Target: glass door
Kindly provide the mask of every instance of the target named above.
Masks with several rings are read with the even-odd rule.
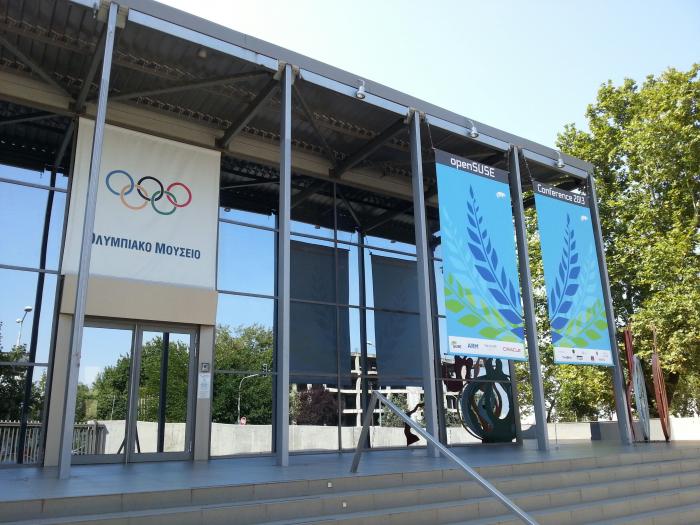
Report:
[[[194,400],[196,373],[196,331],[194,327],[143,324],[130,322],[88,320],[84,328],[73,437],[73,464],[148,461],[172,459],[191,459],[194,418]]]
[[[128,323],[106,323],[94,324],[87,321],[83,333],[79,378],[75,410],[72,451],[74,463],[95,463],[124,462],[128,430],[129,408],[129,388],[131,382],[135,326]]]
[[[193,398],[195,374],[195,331],[165,326],[139,325],[136,337],[134,377],[131,391],[130,452],[128,461],[150,461],[158,459],[190,459],[192,454],[192,430],[194,418],[194,405]]]

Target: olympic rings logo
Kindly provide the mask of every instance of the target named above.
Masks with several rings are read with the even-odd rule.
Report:
[[[105,181],[108,190],[113,194],[118,196],[125,207],[131,210],[137,211],[143,209],[150,203],[153,210],[160,215],[171,215],[179,208],[184,208],[192,202],[192,192],[188,186],[180,182],[173,182],[165,188],[161,181],[152,176],[144,176],[135,182],[133,177],[127,172],[123,170],[113,170],[107,174]],[[128,203],[127,197],[135,190],[141,200],[136,204]],[[175,196],[175,187],[184,190],[185,196],[181,195],[182,201]],[[163,206],[163,197],[173,207],[167,210],[167,206]],[[126,182],[123,186],[118,185],[117,180]],[[149,191],[147,186],[151,187],[153,191]],[[180,195],[184,191],[178,191]]]

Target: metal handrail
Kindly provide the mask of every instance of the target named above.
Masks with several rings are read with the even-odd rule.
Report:
[[[364,451],[369,431],[369,427],[372,422],[373,414],[379,400],[422,437],[431,444],[444,456],[454,462],[488,492],[497,499],[522,521],[530,525],[539,525],[534,519],[479,474],[420,426],[393,403],[376,390],[372,390],[372,395],[352,462],[351,473],[356,473],[360,462],[361,456]]]

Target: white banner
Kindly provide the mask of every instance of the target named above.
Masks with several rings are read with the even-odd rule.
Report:
[[[108,125],[105,129],[97,201],[90,272],[96,275],[214,289],[216,284],[216,267],[220,153]],[[90,163],[94,122],[86,119],[80,119],[62,273],[77,273]]]

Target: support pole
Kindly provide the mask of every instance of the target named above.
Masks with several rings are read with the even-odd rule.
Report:
[[[366,280],[365,257],[365,236],[361,229],[358,233],[358,259],[359,289],[359,317],[361,360],[361,406],[362,412],[366,418],[369,408],[369,393],[371,389],[369,381],[369,372],[368,368],[369,364],[367,346],[367,321],[366,298]],[[367,434],[367,440],[362,442],[362,446],[370,449],[369,434]]]
[[[628,445],[632,443],[626,401],[626,395],[616,336],[616,326],[610,289],[609,278],[604,250],[601,225],[599,217],[597,196],[593,176],[589,172],[587,180],[591,217],[598,261],[610,341],[613,365],[613,383],[617,418],[620,438],[623,445]]]
[[[414,111],[409,124],[410,134],[411,163],[416,257],[420,331],[420,345],[423,350],[421,355],[422,361],[424,392],[424,416],[426,423],[426,429],[429,434],[439,440],[437,425],[437,403],[434,358],[433,319],[430,298],[430,281],[429,277],[430,261],[428,254],[428,246],[423,179],[422,152],[420,129],[420,116]],[[428,442],[428,456],[439,457],[439,450],[433,445]]]
[[[290,224],[291,202],[291,119],[292,67],[287,63],[282,71],[281,86],[280,162],[279,209],[277,248],[277,287],[278,291],[276,329],[277,374],[276,379],[276,422],[275,429],[276,437],[275,448],[277,465],[288,466],[289,460],[289,377],[290,355]]]
[[[512,203],[514,214],[520,281],[522,290],[526,339],[528,354],[531,383],[532,387],[538,449],[543,452],[549,449],[547,422],[545,406],[536,321],[536,316],[532,291],[532,281],[529,263],[529,254],[526,231],[525,217],[522,194],[518,147],[513,146],[510,152],[510,163],[511,169],[509,177]]]
[[[73,431],[79,372],[88,283],[96,205],[107,104],[118,5],[110,2],[107,23],[107,30],[94,131],[89,177],[76,288],[76,296],[71,338],[71,350],[69,358],[67,389],[64,410],[64,415],[58,473],[60,480],[70,477],[72,453]]]
[[[157,452],[164,452],[165,429],[166,421],[167,396],[169,355],[170,347],[170,332],[163,332],[162,337],[162,346],[160,376],[159,401],[157,436]]]

